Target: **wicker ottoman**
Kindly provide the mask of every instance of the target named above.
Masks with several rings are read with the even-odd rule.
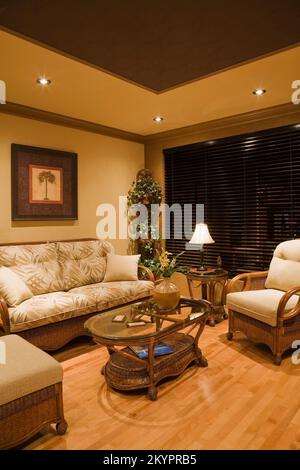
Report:
[[[64,418],[63,411],[62,386],[63,371],[61,365],[53,358],[17,335],[0,336],[1,346],[0,350],[6,353],[0,357],[0,449],[8,449],[19,445],[38,432],[47,424],[56,423],[57,434],[64,434],[67,428],[67,424]],[[6,360],[3,365],[3,356]]]

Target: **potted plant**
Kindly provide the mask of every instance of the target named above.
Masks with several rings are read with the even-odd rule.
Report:
[[[155,303],[157,304],[161,311],[168,311],[176,308],[178,304],[180,297],[180,292],[176,285],[170,280],[172,273],[179,272],[186,273],[186,268],[182,266],[178,266],[177,263],[178,257],[182,255],[184,252],[179,253],[177,256],[172,257],[172,253],[167,252],[163,247],[158,254],[157,259],[158,263],[156,267],[158,273],[162,279],[157,284],[154,289],[153,296]]]

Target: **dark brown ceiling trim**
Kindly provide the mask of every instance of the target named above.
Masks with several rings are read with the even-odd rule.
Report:
[[[116,138],[134,142],[143,143],[144,137],[140,135],[115,128],[91,122],[51,112],[14,103],[8,102],[4,105],[0,105],[0,112],[45,122],[58,125],[77,129]]]
[[[173,139],[190,136],[205,134],[227,128],[234,127],[241,127],[245,125],[262,121],[271,120],[286,116],[290,123],[300,123],[300,105],[295,105],[291,103],[287,103],[279,105],[231,116],[184,127],[145,136],[144,141],[145,144],[149,144],[166,141]]]
[[[213,72],[173,86],[160,91],[155,90],[119,75],[89,62],[72,55],[46,44],[8,28],[0,25],[0,31],[3,31],[31,43],[58,54],[62,56],[102,72],[113,77],[143,89],[157,95],[159,95],[176,89],[225,72],[241,66],[246,65],[294,48],[300,46],[300,42],[282,48],[256,57],[255,58],[240,62]]]

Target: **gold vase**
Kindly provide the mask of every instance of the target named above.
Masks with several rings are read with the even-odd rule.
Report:
[[[180,298],[180,292],[176,285],[171,282],[170,278],[165,278],[154,288],[153,295],[153,300],[158,306],[160,310],[165,311],[175,309],[179,302]]]

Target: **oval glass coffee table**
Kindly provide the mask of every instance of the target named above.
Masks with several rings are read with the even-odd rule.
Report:
[[[138,302],[97,315],[86,321],[85,327],[96,343],[106,346],[109,353],[109,360],[103,368],[102,372],[106,379],[108,386],[122,391],[140,389],[147,389],[149,398],[155,401],[157,397],[157,385],[163,378],[179,376],[193,361],[200,367],[206,367],[208,364],[199,347],[198,342],[211,310],[210,303],[204,300],[197,300],[182,298],[175,310],[165,313],[161,313],[152,301]]]

